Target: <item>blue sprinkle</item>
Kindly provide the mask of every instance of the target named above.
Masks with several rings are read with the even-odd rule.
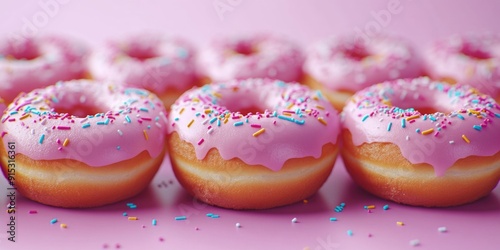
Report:
[[[18,113],[18,111],[14,111],[10,112],[10,115],[13,115]]]
[[[416,133],[420,133],[420,129],[418,128],[414,131],[416,131]]]
[[[140,111],[148,112],[150,111],[146,108],[142,107],[141,109],[140,107]]]
[[[185,220],[188,218],[185,216],[178,216],[173,219],[177,220]]]
[[[500,114],[495,114],[495,117],[500,118]]]
[[[301,125],[305,124],[305,120],[294,120],[295,123]]]
[[[424,121],[427,120],[427,115],[425,115],[427,114],[423,115],[423,119]]]
[[[210,216],[210,218],[220,218],[220,216],[216,214],[212,214],[214,215]]]
[[[369,116],[367,113],[362,119],[362,122],[364,122]]]
[[[196,118],[197,117],[201,115],[201,114],[202,113],[198,112],[196,113],[195,114]]]
[[[39,139],[39,144],[43,144],[43,142],[45,138],[45,134],[42,134]]]
[[[273,112],[272,116],[277,117],[277,111],[273,111]]]
[[[56,96],[52,97],[52,100],[54,103],[58,103],[60,101],[55,97]]]
[[[82,128],[87,128],[91,126],[91,124],[90,123],[86,123],[82,125]]]
[[[276,116],[280,119],[285,120],[292,122],[294,122],[294,119],[293,118],[281,115]]]
[[[233,126],[240,126],[244,124],[244,122],[241,121],[233,123]]]
[[[286,87],[286,86],[285,82],[278,80],[277,79],[276,84],[280,87]]]
[[[389,208],[389,204],[388,206],[387,204],[383,206],[383,210],[388,210]]]
[[[122,216],[123,215],[124,216],[128,216],[127,212],[123,212]]]
[[[337,221],[337,218],[333,217],[332,218],[331,216],[330,221]]]
[[[352,236],[353,235],[353,231],[351,230],[347,230],[347,234],[348,236]]]
[[[57,220],[59,219],[55,218],[51,220],[50,223],[53,224],[57,223],[59,221]]]
[[[157,220],[155,219],[152,220],[152,225],[155,226],[157,225]]]
[[[207,213],[206,216],[208,217],[212,217],[213,215],[213,213]]]
[[[97,122],[97,125],[108,125],[110,121],[110,120],[108,117],[105,121],[101,121]]]
[[[392,122],[391,122],[388,124],[387,131],[390,132],[392,126]]]
[[[185,49],[183,48],[179,48],[177,52],[178,57],[183,58],[187,58],[189,56],[189,52]]]
[[[217,117],[213,117],[210,121],[210,124],[214,123],[217,119]]]
[[[221,125],[221,120],[219,120],[221,119],[217,120],[217,126],[220,127]]]
[[[475,104],[479,103],[479,100],[475,99],[470,101]]]
[[[125,117],[125,118],[128,123],[131,123],[131,120],[127,114]]]
[[[173,119],[175,120],[173,121],[179,121],[179,118],[177,117]]]
[[[457,118],[458,117],[462,120],[464,120],[464,118],[461,114],[457,114]]]
[[[407,127],[406,126],[406,119],[402,119],[401,122],[402,129],[403,128]]]
[[[436,121],[438,120],[433,116],[431,115],[430,114],[429,119],[435,122]]]
[[[138,208],[137,207],[137,205],[133,204],[129,206],[129,208],[134,209]]]
[[[122,148],[119,146],[117,146],[116,149],[119,150]]]
[[[481,131],[482,129],[482,127],[478,125],[474,125],[473,128],[478,131]]]

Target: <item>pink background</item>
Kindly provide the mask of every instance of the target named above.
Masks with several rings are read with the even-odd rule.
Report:
[[[349,249],[410,249],[410,240],[419,239],[422,244],[415,249],[498,249],[500,242],[497,231],[500,221],[500,187],[496,188],[491,195],[473,204],[452,208],[436,209],[420,208],[398,205],[371,196],[354,185],[343,168],[343,162],[339,160],[332,175],[326,184],[308,203],[261,211],[236,211],[221,209],[198,203],[184,192],[173,176],[167,160],[147,191],[135,198],[106,207],[80,210],[53,208],[38,204],[17,196],[17,243],[6,241],[7,214],[0,211],[0,249],[103,249],[116,249],[118,244],[121,249]],[[97,46],[106,39],[144,31],[162,32],[174,36],[181,36],[200,46],[217,35],[248,34],[265,31],[283,34],[305,46],[326,36],[353,33],[358,28],[379,27],[377,31],[405,37],[421,48],[434,39],[457,33],[463,34],[489,32],[500,33],[499,17],[500,1],[399,0],[399,13],[391,14],[390,21],[378,24],[372,13],[387,13],[389,0],[314,1],[306,0],[288,1],[244,0],[164,1],[158,0],[138,1],[58,0],[62,3],[54,5],[47,11],[42,3],[58,3],[57,0],[4,1],[0,2],[0,36],[55,33],[67,34]],[[7,203],[7,182],[0,178],[0,206]],[[67,230],[48,222],[53,218],[58,218],[60,222],[68,224]],[[342,214],[332,211],[341,201],[347,204]],[[227,12],[217,13],[214,3],[226,4]],[[121,214],[126,211],[130,216],[139,216],[139,221],[129,221]],[[373,204],[378,207],[370,214],[362,206]],[[174,216],[187,215],[187,221],[174,221]],[[139,206],[134,210],[127,208],[126,202],[133,202]],[[449,233],[436,232],[439,226],[447,226]],[[220,214],[220,219],[207,218],[206,213]],[[392,209],[385,211],[380,208],[388,203]],[[150,226],[153,218],[158,220],[158,226]],[[338,222],[330,222],[329,217],[338,217]],[[28,214],[28,210],[37,210],[39,214]],[[397,221],[405,222],[405,226],[396,226]],[[350,237],[345,232],[350,229],[354,234]],[[234,228],[237,222],[241,223],[242,228]],[[295,216],[299,223],[290,223]]]

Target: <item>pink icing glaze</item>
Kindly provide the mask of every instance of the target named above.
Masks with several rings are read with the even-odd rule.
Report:
[[[301,69],[304,59],[301,50],[293,43],[283,38],[269,35],[256,35],[249,37],[244,37],[214,40],[206,49],[201,51],[199,58],[199,66],[200,74],[208,77],[214,81],[228,81],[233,79],[264,78],[278,79],[284,81],[298,81],[302,75]]]
[[[184,41],[179,39],[173,39],[158,35],[149,35],[146,34],[133,36],[119,41],[111,41],[105,46],[95,51],[90,58],[89,66],[91,73],[95,79],[123,83],[127,86],[137,87],[147,89],[161,95],[166,92],[168,88],[173,88],[181,91],[189,89],[194,85],[196,78],[196,74],[194,56],[194,50],[191,45]]]
[[[287,159],[311,156],[317,158],[321,156],[323,144],[336,143],[339,132],[339,120],[338,115],[327,100],[322,97],[320,91],[313,91],[302,85],[295,83],[287,84],[281,81],[266,79],[250,79],[213,84],[190,90],[180,97],[173,107],[168,119],[173,123],[169,127],[169,133],[177,132],[181,138],[194,146],[198,159],[203,159],[212,147],[218,150],[223,159],[238,158],[250,165],[262,165],[274,171],[279,171]],[[260,108],[263,112],[253,112],[243,115],[238,112],[230,112],[249,108],[253,106]],[[261,129],[265,129],[262,134],[256,135]]]
[[[122,87],[86,80],[75,80],[67,82],[61,82],[43,89],[38,89],[17,98],[15,102],[10,104],[0,123],[0,129],[4,146],[7,147],[8,142],[16,142],[16,153],[25,155],[35,160],[49,160],[72,159],[80,161],[92,167],[100,167],[132,158],[144,151],[148,152],[151,157],[157,157],[162,151],[165,146],[165,138],[167,122],[165,109],[159,98],[147,91],[139,89],[126,89]],[[86,115],[78,105],[89,109],[98,110],[96,115]],[[57,110],[73,110],[77,116],[63,112],[58,114]]]
[[[491,35],[484,35],[486,36],[468,37],[454,36],[444,39],[436,41],[425,53],[426,65],[426,70],[430,77],[437,79],[446,77],[451,78],[462,84],[467,84],[476,88],[480,91],[495,98],[500,97],[500,37]]]
[[[33,37],[20,40],[6,40],[0,41],[0,94],[9,104],[20,92],[28,92],[34,89],[43,87],[54,84],[58,81],[70,80],[84,77],[85,69],[84,60],[87,50],[80,44],[72,40],[54,36],[44,36],[42,37]]]
[[[355,92],[368,86],[388,80],[402,78],[410,78],[419,76],[421,72],[420,63],[413,50],[408,43],[400,39],[383,36],[372,38],[368,44],[363,40],[352,37],[343,37],[337,38],[331,37],[325,40],[317,42],[308,51],[304,67],[304,72],[321,83],[326,87],[332,90],[347,90]]]
[[[398,146],[403,156],[413,164],[427,163],[433,166],[437,176],[442,176],[457,160],[471,156],[491,156],[500,151],[500,145],[497,140],[500,136],[500,107],[492,98],[475,94],[474,90],[467,86],[452,87],[444,83],[432,81],[428,78],[422,77],[411,80],[404,79],[378,84],[358,92],[346,106],[342,113],[342,125],[352,133],[354,145],[376,142],[389,142]],[[443,111],[432,114],[421,114],[417,109],[430,107]]]

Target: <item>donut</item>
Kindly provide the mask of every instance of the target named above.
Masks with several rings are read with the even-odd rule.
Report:
[[[303,68],[304,74],[304,78],[303,82],[313,88],[321,90],[337,110],[341,111],[347,100],[356,92],[371,85],[393,79],[418,77],[421,73],[420,60],[416,58],[415,52],[408,42],[400,38],[385,36],[374,37],[368,41],[354,38],[354,37],[345,36],[343,37],[330,37],[314,44],[308,49],[305,62]]]
[[[470,85],[482,92],[500,101],[500,53],[498,49],[500,46],[500,37],[496,35],[468,36],[460,36],[456,35],[447,38],[438,40],[428,47],[424,54],[426,73],[431,78],[448,82],[453,84],[457,83]]]
[[[263,34],[258,34],[251,36],[221,38],[213,40],[205,49],[201,50],[198,60],[199,70],[198,74],[204,77],[203,83],[229,81],[235,79],[260,78],[268,78],[281,80],[286,82],[299,81],[302,76],[302,66],[304,59],[302,51],[292,42],[282,37]]]
[[[169,153],[174,173],[179,182],[191,195],[208,204],[231,209],[263,209],[286,205],[305,199],[314,194],[322,185],[331,173],[338,151],[339,118],[337,112],[321,94],[297,83],[286,83],[280,80],[262,79],[249,79],[215,83],[191,90],[182,95],[172,107],[169,117],[168,135]]]
[[[486,196],[500,181],[500,145],[497,141],[500,137],[500,106],[490,97],[480,94],[474,89],[468,86],[451,86],[443,82],[433,81],[426,77],[411,79],[402,79],[386,82],[369,87],[356,93],[348,102],[341,115],[343,146],[340,150],[347,170],[355,183],[378,197],[409,205],[429,207],[445,207],[465,204]]]
[[[89,59],[89,68],[92,78],[101,81],[111,81],[125,84],[125,86],[146,89],[156,94],[164,103],[167,108],[185,91],[197,84],[194,55],[194,50],[189,43],[181,39],[167,37],[155,34],[142,34],[140,35],[135,35],[122,39],[113,40],[101,47],[94,50]]]
[[[0,40],[0,96],[5,99],[6,103],[12,102],[17,95],[22,92],[28,92],[34,89],[48,86],[54,84],[58,81],[63,81],[82,78],[86,77],[85,56],[87,52],[86,47],[74,40],[57,36],[38,36],[18,40],[10,39]]]
[[[60,83],[22,95],[9,105],[0,123],[1,138],[0,155],[3,174],[18,191],[26,197],[37,202],[58,207],[93,207],[113,203],[133,196],[139,193],[149,184],[162,162],[166,151],[165,140],[168,123],[164,106],[154,94],[142,89],[126,88],[106,83],[87,80],[76,80]]]

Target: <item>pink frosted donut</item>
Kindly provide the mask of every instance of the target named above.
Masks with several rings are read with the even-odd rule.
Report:
[[[86,80],[77,80],[60,83],[22,95],[9,105],[1,120],[0,127],[2,144],[0,152],[2,169],[5,176],[27,198],[49,205],[64,207],[89,207],[103,205],[125,199],[137,194],[147,186],[160,166],[165,153],[166,119],[166,111],[160,100],[153,94],[145,90],[127,88]],[[15,176],[11,171],[11,159],[15,160]]]
[[[287,84],[279,80],[261,79],[249,79],[208,85],[185,92],[173,106],[168,118],[172,122],[168,136],[170,155],[174,172],[181,184],[193,195],[204,202],[223,207],[237,209],[261,209],[285,205],[307,198],[318,190],[330,174],[337,155],[339,127],[337,111],[319,93],[297,83]]]
[[[0,96],[4,98],[7,103],[12,102],[17,95],[22,92],[28,92],[34,89],[43,87],[54,84],[58,81],[61,81],[84,78],[86,71],[84,61],[84,57],[87,53],[85,47],[75,41],[55,36],[43,36],[39,37],[33,37],[20,40],[11,40],[7,39],[0,41]]]
[[[91,74],[94,79],[122,83],[129,87],[136,87],[146,89],[155,93],[161,98],[168,108],[183,92],[197,84],[197,78],[195,72],[194,50],[191,45],[184,41],[179,39],[168,38],[160,35],[144,34],[130,37],[126,39],[108,42],[107,44],[93,53],[89,61],[89,66]]]
[[[401,39],[384,36],[372,38],[368,43],[364,40],[347,37],[336,38],[332,37],[318,42],[311,47],[308,51],[304,65],[305,83],[314,88],[321,89],[336,108],[341,110],[347,99],[357,91],[382,81],[400,78],[417,77],[421,73],[420,62],[416,59],[414,51],[407,42]]]
[[[299,81],[302,75],[301,67],[304,59],[301,50],[293,43],[281,37],[266,35],[255,35],[255,36],[219,39],[212,41],[209,46],[200,52],[199,61],[199,70],[201,75],[206,77],[205,82],[229,81],[233,79],[264,78],[278,79],[284,81]]]
[[[342,114],[343,134],[344,144],[341,151],[345,165],[355,182],[370,192],[383,198],[406,204],[422,206],[451,206],[471,202],[487,195],[499,182],[500,176],[500,106],[491,97],[477,94],[476,90],[464,85],[455,87],[444,83],[432,81],[427,77],[410,80],[404,79],[378,84],[356,93],[345,107]]]
[[[426,64],[426,73],[432,78],[446,81],[450,83],[457,83],[470,85],[478,90],[500,101],[500,37],[492,35],[485,35],[483,36],[454,36],[436,41],[433,45],[429,47],[425,54]]]

